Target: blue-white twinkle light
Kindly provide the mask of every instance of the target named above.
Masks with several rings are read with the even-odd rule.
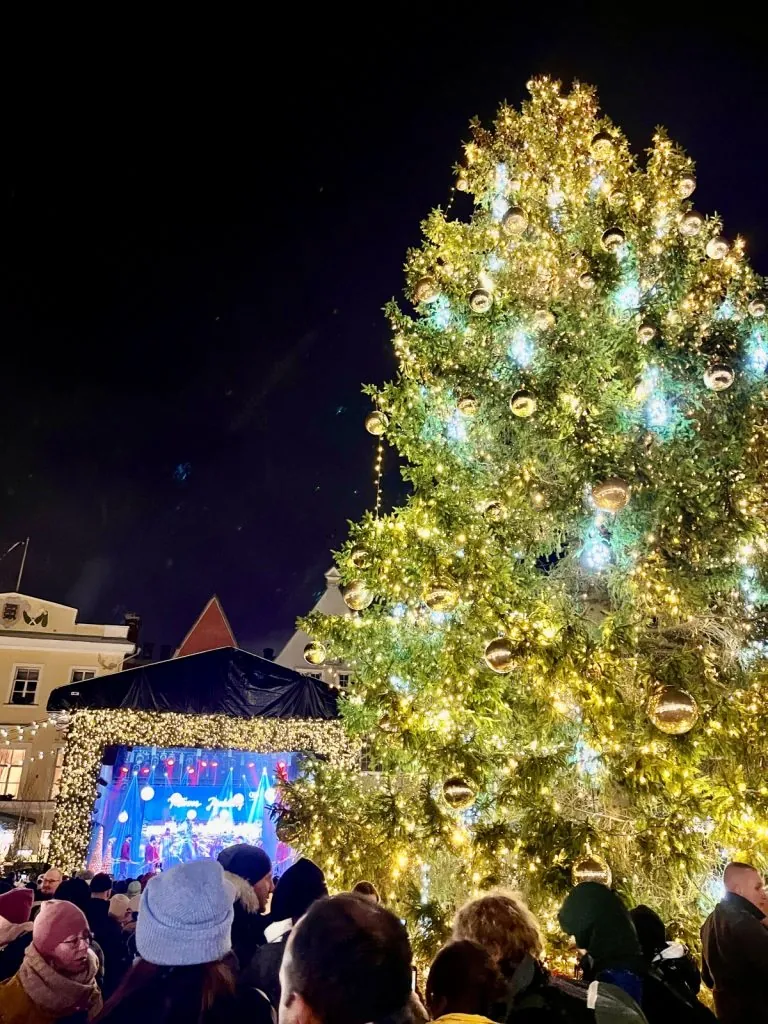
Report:
[[[608,568],[611,563],[612,555],[610,544],[606,541],[597,529],[592,527],[585,538],[581,553],[581,564],[590,571],[599,572]]]
[[[518,329],[513,334],[509,345],[508,352],[510,359],[519,367],[524,369],[530,366],[533,360],[535,352],[533,340],[524,330]]]
[[[764,338],[761,330],[755,330],[750,337],[748,347],[748,353],[747,362],[749,371],[757,376],[763,376],[768,368],[768,344]]]

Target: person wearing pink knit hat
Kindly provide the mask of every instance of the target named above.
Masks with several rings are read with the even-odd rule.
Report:
[[[79,1012],[85,1020],[91,1021],[101,1009],[102,1001],[96,981],[98,961],[90,946],[90,933],[85,915],[78,907],[66,901],[53,899],[45,903],[34,923],[31,944],[27,947],[22,965],[11,979],[0,984],[0,1024],[51,1024]]]

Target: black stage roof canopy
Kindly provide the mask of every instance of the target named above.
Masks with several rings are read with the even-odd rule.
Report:
[[[337,694],[320,680],[306,676],[240,649],[227,647],[142,666],[57,688],[49,695],[48,712],[90,709],[128,709],[197,714],[224,714],[240,718],[264,717],[269,718],[338,719]]]

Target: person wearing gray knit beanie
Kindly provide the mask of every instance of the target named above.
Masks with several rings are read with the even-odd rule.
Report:
[[[234,914],[234,889],[224,876],[224,870],[218,862],[210,860],[198,860],[176,866],[153,879],[142,894],[136,930],[137,951],[144,961],[161,966],[181,966],[207,963],[222,959],[231,949],[231,931]]]

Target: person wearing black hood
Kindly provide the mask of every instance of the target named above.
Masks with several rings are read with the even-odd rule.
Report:
[[[222,850],[217,859],[224,869],[226,879],[231,883],[236,892],[234,920],[232,927],[232,948],[241,969],[249,964],[257,948],[264,943],[264,930],[269,921],[264,915],[273,887],[271,860],[263,849],[249,844],[241,843]]]
[[[644,962],[637,933],[627,910],[617,893],[598,882],[585,882],[576,886],[566,898],[558,914],[559,923],[565,932],[573,937],[577,947],[586,952],[582,964],[584,980],[608,982],[622,989],[642,1007]]]
[[[276,1012],[280,1006],[280,967],[288,937],[293,927],[315,901],[329,895],[323,872],[314,862],[306,858],[301,858],[283,874],[273,896],[269,923],[264,931],[265,943],[257,949],[250,963],[241,975],[239,984],[259,991],[265,995]]]

